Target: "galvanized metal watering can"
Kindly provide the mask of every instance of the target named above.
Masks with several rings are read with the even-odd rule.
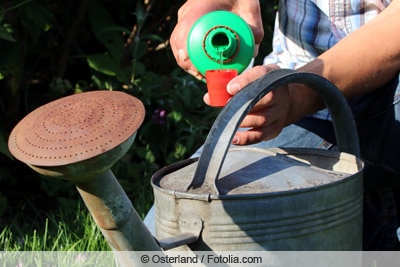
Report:
[[[125,193],[109,169],[129,148],[144,117],[144,107],[137,99],[122,92],[104,91],[89,92],[63,98],[39,108],[26,116],[13,130],[9,139],[9,148],[14,156],[42,174],[74,182],[85,203],[112,249],[116,251],[150,251],[174,248],[204,250],[361,250],[362,233],[363,163],[359,158],[358,136],[352,115],[345,99],[335,86],[320,76],[288,70],[276,70],[249,85],[234,96],[221,112],[210,131],[200,158],[187,160],[165,167],[154,174],[151,181],[155,196],[157,237],[153,237],[141,220]],[[247,148],[229,148],[231,140],[241,121],[259,99],[273,89],[290,83],[302,83],[313,89],[321,95],[332,115],[340,152],[293,148],[263,150]],[[127,265],[138,260],[132,253],[119,261]]]
[[[362,250],[362,211],[363,189],[362,173],[363,163],[357,156],[359,152],[357,131],[349,108],[343,96],[331,83],[316,75],[284,70],[278,70],[266,75],[240,91],[225,107],[216,120],[209,134],[199,159],[189,159],[166,167],[157,172],[152,179],[155,197],[157,238],[163,239],[190,232],[199,239],[188,247],[195,250],[233,251],[238,250]],[[296,148],[288,149],[260,149],[244,147],[229,149],[230,143],[242,120],[260,98],[273,89],[291,83],[301,83],[309,86],[321,95],[332,115],[340,152]]]

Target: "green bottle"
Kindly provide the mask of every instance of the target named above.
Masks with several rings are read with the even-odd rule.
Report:
[[[204,75],[207,70],[228,69],[235,69],[239,74],[250,64],[254,51],[254,37],[250,28],[246,22],[239,16],[231,12],[221,10],[208,13],[197,20],[191,29],[189,33],[187,44],[188,54],[194,66]]]

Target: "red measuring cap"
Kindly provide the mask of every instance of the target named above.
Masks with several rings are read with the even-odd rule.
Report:
[[[232,96],[227,91],[226,87],[229,81],[233,78],[238,74],[237,70],[233,69],[220,69],[216,70],[206,70],[206,78],[207,88],[209,96],[210,106],[217,107],[221,107],[225,106],[228,101]]]

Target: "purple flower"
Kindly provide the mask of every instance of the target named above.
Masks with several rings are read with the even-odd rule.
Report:
[[[162,109],[156,109],[153,114],[152,118],[154,121],[156,123],[160,125],[164,125],[166,124],[166,120],[167,114],[166,110]]]

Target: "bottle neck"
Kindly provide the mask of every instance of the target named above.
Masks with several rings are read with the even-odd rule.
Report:
[[[221,27],[215,27],[210,30],[206,35],[204,39],[204,48],[205,52],[209,58],[217,62],[223,63],[228,62],[234,57],[237,52],[239,39],[237,35],[233,30],[228,27],[223,26]]]

